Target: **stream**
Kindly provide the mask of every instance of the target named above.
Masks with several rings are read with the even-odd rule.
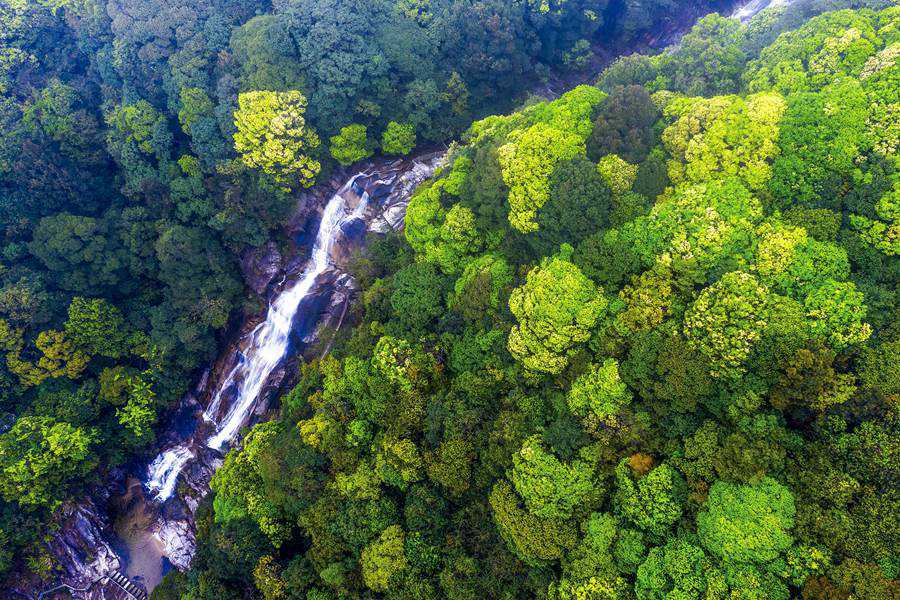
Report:
[[[382,232],[402,227],[406,205],[415,187],[433,174],[442,161],[444,154],[434,152],[407,159],[370,162],[340,185],[331,186],[333,193],[323,206],[308,259],[297,261],[282,272],[280,281],[269,290],[266,316],[256,324],[248,323],[182,401],[165,432],[161,452],[147,464],[143,473],[119,474],[116,489],[105,489],[63,511],[61,529],[48,544],[48,550],[57,558],[63,569],[62,581],[84,586],[117,569],[151,591],[169,568],[187,569],[195,551],[193,516],[228,448],[236,443],[243,428],[264,418],[270,399],[305,351],[318,341],[317,333],[326,328],[339,329],[356,288],[352,277],[343,270],[352,251],[360,247],[367,231]],[[744,22],[767,6],[785,4],[791,0],[754,0],[739,7],[731,16]],[[23,581],[17,596],[31,598],[36,583]],[[660,38],[659,45],[677,43],[681,33]],[[102,588],[84,598],[112,598]],[[557,92],[547,89],[543,95],[554,96]]]
[[[149,465],[145,484],[157,502],[169,500],[175,490],[177,479],[187,462],[198,457],[192,447],[199,442],[219,452],[231,442],[245,423],[271,374],[282,362],[288,350],[293,332],[304,342],[311,332],[294,330],[294,321],[301,307],[309,298],[318,296],[317,280],[325,271],[334,267],[333,249],[338,242],[352,237],[352,225],[364,220],[370,197],[368,189],[379,189],[392,184],[397,174],[389,171],[385,177],[376,179],[373,173],[363,172],[352,177],[327,203],[322,215],[310,258],[295,282],[285,288],[272,299],[265,319],[241,340],[237,362],[219,385],[202,417],[212,428],[202,440],[192,439],[168,449],[158,455]]]
[[[181,568],[187,567],[194,551],[193,514],[223,456],[245,426],[263,415],[273,391],[280,386],[287,370],[317,339],[323,325],[338,328],[355,289],[353,279],[342,270],[351,251],[360,247],[366,232],[400,228],[408,199],[416,186],[432,175],[443,159],[442,152],[375,166],[351,176],[327,201],[321,215],[309,258],[297,271],[289,271],[272,293],[265,318],[241,337],[235,347],[227,350],[219,371],[223,376],[208,389],[199,389],[195,395],[210,397],[205,409],[191,415],[195,422],[186,438],[164,449],[149,464],[142,482],[147,493],[143,502],[136,502],[130,512],[139,520],[146,512],[148,503],[158,507],[158,517],[141,536],[123,535],[129,559],[147,550],[160,549],[158,562],[127,560],[125,574],[151,588],[168,564]]]

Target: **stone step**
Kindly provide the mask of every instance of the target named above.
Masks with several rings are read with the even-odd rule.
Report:
[[[114,571],[108,575],[109,579],[123,590],[135,600],[147,600],[148,596],[145,591],[134,583],[119,571]]]

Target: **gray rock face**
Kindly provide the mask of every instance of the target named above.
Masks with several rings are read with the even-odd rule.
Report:
[[[269,241],[263,246],[247,250],[241,258],[240,267],[245,281],[250,289],[259,295],[263,295],[274,278],[281,272],[283,264],[283,258],[275,242]]]
[[[105,575],[120,568],[121,564],[119,557],[109,542],[111,535],[109,519],[105,510],[101,510],[92,498],[88,498],[76,504],[72,503],[65,505],[59,514],[58,520],[60,527],[58,534],[51,538],[47,545],[48,552],[56,558],[60,571],[58,580],[68,584],[75,588],[86,588]],[[27,575],[23,577],[14,578],[9,596],[1,597],[17,597],[30,598],[50,586],[33,576]]]
[[[398,178],[391,193],[377,208],[377,214],[372,215],[369,220],[368,230],[373,232],[384,233],[390,230],[397,230],[402,229],[407,207],[412,194],[418,186],[434,174],[437,168],[444,166],[446,159],[446,152],[436,152],[416,158]]]
[[[188,568],[196,550],[195,533],[191,522],[184,520],[163,521],[156,534],[162,543],[165,554],[174,567],[183,570]]]

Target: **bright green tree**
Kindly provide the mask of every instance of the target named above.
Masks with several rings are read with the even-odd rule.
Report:
[[[0,436],[0,493],[7,502],[13,502],[25,507],[43,507],[54,509],[65,499],[67,486],[85,476],[97,465],[93,447],[96,437],[93,431],[61,422],[56,422],[49,417],[35,417],[27,416],[19,418],[11,428]]]
[[[773,93],[763,93],[743,98],[736,96],[720,96],[709,99],[692,99],[681,102],[674,102],[665,110],[666,116],[677,116],[677,120],[663,132],[663,143],[673,158],[668,162],[669,176],[673,182],[705,182],[715,178],[738,177],[754,192],[764,189],[772,175],[772,162],[779,150],[777,143],[780,123],[786,104],[782,97]]]
[[[792,530],[796,512],[793,494],[785,487],[770,477],[766,477],[756,483],[750,484],[735,484],[719,480],[711,486],[705,509],[697,515],[697,532],[703,546],[715,556],[727,562],[764,564],[773,561],[793,544]]]
[[[234,144],[245,165],[272,176],[278,183],[289,189],[296,184],[305,187],[311,186],[320,169],[320,163],[309,155],[318,148],[320,141],[317,135],[309,128],[304,117],[307,104],[306,98],[298,91],[277,92],[263,91],[253,91],[240,94],[238,98],[238,109],[234,114],[234,122],[237,130],[234,134]]]
[[[385,154],[394,155],[408,155],[416,145],[416,133],[414,125],[410,124],[404,124],[393,121],[388,123],[383,133],[381,142],[382,150]]]
[[[489,498],[494,520],[500,534],[512,552],[527,564],[538,566],[559,559],[569,550],[578,544],[577,528],[570,522],[538,517],[521,506],[521,500],[509,482],[502,478],[492,489]]]
[[[657,537],[662,537],[675,522],[681,517],[687,496],[687,486],[681,474],[667,463],[661,464],[635,480],[635,473],[626,458],[616,468],[616,490],[614,500],[617,512],[641,529]]]
[[[558,164],[585,154],[584,140],[576,134],[561,130],[539,122],[525,130],[517,130],[509,134],[507,143],[497,151],[504,181],[509,188],[509,221],[515,229],[526,233],[537,230],[536,216],[539,209],[547,202],[550,192],[550,177]]]
[[[91,355],[99,355],[115,359],[128,353],[128,329],[120,310],[101,299],[87,299],[75,296],[70,303],[65,328],[66,335],[77,346],[84,349]]]
[[[459,312],[464,318],[474,321],[481,317],[496,312],[500,304],[501,296],[511,288],[514,281],[512,267],[498,254],[485,254],[467,263],[456,282],[448,300],[449,308]]]
[[[689,343],[709,360],[712,375],[716,377],[737,376],[745,369],[745,362],[752,352],[755,342],[760,338],[767,323],[766,310],[767,290],[754,276],[744,272],[731,272],[723,276],[721,280],[703,290],[685,315],[684,334]]]
[[[383,592],[388,590],[399,578],[408,565],[404,549],[405,535],[403,529],[398,525],[392,525],[381,532],[380,536],[363,550],[360,560],[363,578],[367,587],[376,592]]]
[[[591,496],[597,492],[590,466],[582,461],[576,460],[569,464],[564,463],[545,449],[539,436],[532,436],[525,440],[521,448],[513,457],[513,467],[509,475],[511,482],[531,513],[540,518],[569,520],[575,510],[584,505]]]
[[[849,346],[863,342],[871,336],[871,326],[863,322],[866,316],[867,310],[862,293],[856,290],[855,284],[851,282],[838,282],[831,280],[811,292],[805,300],[806,315],[810,320],[810,331],[813,336],[825,339],[833,348],[841,350]]]
[[[630,403],[632,399],[632,394],[621,380],[618,361],[614,359],[607,359],[600,365],[592,364],[589,370],[574,381],[567,395],[568,405],[573,414],[584,417],[592,413],[604,420],[614,420],[622,408]]]
[[[332,157],[342,165],[347,166],[371,156],[375,152],[368,138],[366,126],[359,124],[352,124],[341,128],[340,133],[330,138],[330,152]]]
[[[525,284],[512,292],[509,303],[510,309],[519,322],[509,333],[508,345],[510,352],[530,370],[551,373],[560,373],[568,363],[568,355],[575,345],[587,341],[593,328],[608,303],[601,292],[577,267],[561,256],[546,259],[528,273]]]

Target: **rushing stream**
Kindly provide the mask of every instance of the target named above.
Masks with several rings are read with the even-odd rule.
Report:
[[[369,193],[357,183],[371,177],[372,173],[359,173],[348,181],[328,202],[323,212],[311,256],[297,281],[277,295],[269,306],[266,319],[254,328],[243,341],[238,361],[220,384],[203,416],[204,420],[213,425],[213,431],[205,440],[206,446],[218,451],[232,441],[245,423],[271,374],[283,362],[289,347],[295,317],[304,300],[313,292],[318,277],[333,266],[332,250],[349,225],[363,219],[369,200]],[[178,477],[187,462],[197,456],[188,441],[168,449],[157,456],[148,467],[146,485],[157,501],[165,501],[173,494]],[[388,186],[397,175],[393,173],[389,178],[376,180],[370,186]]]

